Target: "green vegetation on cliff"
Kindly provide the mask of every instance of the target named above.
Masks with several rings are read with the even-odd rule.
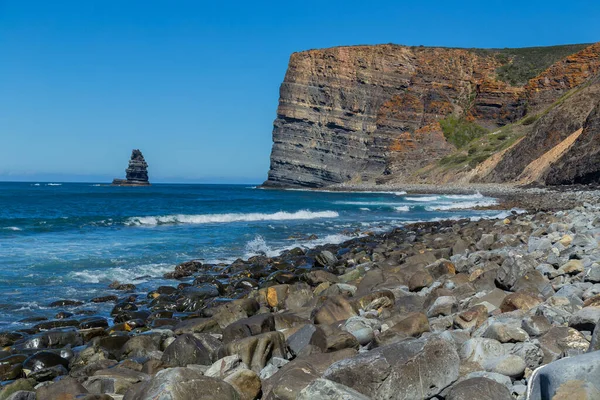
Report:
[[[494,56],[502,65],[496,70],[499,80],[506,82],[513,86],[521,86],[526,84],[528,80],[534,78],[556,62],[570,55],[578,52],[590,45],[588,44],[576,44],[572,45],[565,45],[542,47],[512,48],[498,49],[469,49],[480,55],[487,55]]]
[[[469,142],[486,134],[488,130],[470,121],[463,117],[458,117],[451,115],[439,121],[440,124],[445,137],[450,143],[454,144],[457,148],[461,148]]]

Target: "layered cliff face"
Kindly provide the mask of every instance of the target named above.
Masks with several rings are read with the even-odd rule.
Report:
[[[443,133],[440,123],[451,116],[486,127],[491,134],[499,127],[518,122],[527,114],[541,113],[562,96],[585,84],[598,72],[600,65],[600,43],[590,46],[574,47],[578,52],[545,67],[543,72],[523,86],[513,86],[500,79],[498,71],[514,61],[503,52],[387,45],[342,47],[296,53],[291,56],[288,70],[280,90],[280,100],[274,127],[271,166],[266,186],[301,186],[320,187],[343,182],[415,181],[416,172],[429,169],[445,157],[462,152],[456,142]],[[488,181],[505,181],[517,178],[532,160],[540,156],[581,127],[594,105],[591,99],[596,95],[593,90],[581,95],[579,111],[572,119],[560,117],[553,122],[551,115],[560,111],[550,111],[536,122],[533,136],[507,152],[506,156],[514,157],[518,165],[511,167],[507,158],[501,157],[495,166],[481,176],[471,173],[468,179]],[[457,176],[465,176],[463,170]]]
[[[493,57],[480,56],[465,49],[415,48],[389,45],[343,47],[292,54],[287,73],[280,90],[280,99],[273,134],[274,141],[268,185],[324,186],[329,184],[355,180],[367,180],[393,173],[406,174],[454,151],[454,146],[445,141],[437,121],[448,114],[474,111],[482,120],[498,123],[506,123],[518,118],[520,110],[515,106],[520,90],[494,80],[495,70],[499,64]]]

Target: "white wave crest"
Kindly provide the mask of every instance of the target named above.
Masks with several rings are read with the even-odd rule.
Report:
[[[47,186],[62,186],[62,183],[48,183]]]
[[[74,280],[86,283],[98,283],[118,281],[121,283],[142,283],[146,280],[136,280],[137,277],[148,276],[158,278],[162,277],[165,273],[174,271],[174,265],[168,264],[147,264],[138,266],[125,268],[119,267],[94,270],[85,270],[73,272],[69,275]]]
[[[16,231],[22,231],[22,229],[18,227],[14,226],[8,226],[10,227],[5,227],[1,229],[7,230]]]
[[[278,247],[273,247],[267,244],[266,240],[262,236],[258,235],[246,244],[245,249],[246,250],[245,257],[248,258],[257,255],[265,255],[269,257],[274,257],[279,255],[286,250],[290,250],[299,247],[306,249],[313,248],[321,245],[330,244],[338,244],[362,235],[354,235],[354,236],[342,234],[330,234],[316,239],[310,240],[295,241],[291,244]]]
[[[401,202],[395,202],[375,201],[336,201],[335,204],[347,205],[368,206],[376,206],[374,207],[381,206],[379,207],[388,206],[393,207],[403,205],[403,203]]]
[[[436,201],[440,199],[440,196],[420,196],[418,197],[405,197],[405,200],[409,201],[424,202],[431,202]]]
[[[328,211],[312,212],[308,210],[301,210],[294,212],[286,212],[282,211],[270,214],[262,213],[250,213],[244,214],[240,213],[188,215],[181,214],[175,215],[136,217],[132,217],[126,220],[125,224],[132,226],[150,226],[170,224],[197,224],[220,223],[285,220],[306,220],[324,218],[336,218],[340,215],[334,211]]]
[[[370,211],[370,208],[366,207],[360,207],[360,210],[365,211]]]
[[[334,193],[357,194],[357,195],[364,194],[390,194],[400,196],[407,194],[407,191],[377,191],[355,190],[342,190],[320,189],[296,188],[287,188],[286,191],[300,191],[309,192],[330,193]]]
[[[479,192],[474,193],[476,194],[464,195],[449,195],[443,196],[449,199],[465,200],[478,199],[482,199],[485,197]]]
[[[408,206],[396,206],[398,207],[394,207],[395,211],[402,212],[406,212],[410,211],[410,207]]]
[[[495,205],[498,203],[494,200],[485,200],[483,201],[463,202],[450,204],[438,205],[426,207],[426,210],[431,211],[440,211],[457,210],[470,209],[478,207],[483,207]]]

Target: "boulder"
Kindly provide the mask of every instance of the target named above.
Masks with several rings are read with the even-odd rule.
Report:
[[[528,400],[540,400],[551,399],[566,382],[578,380],[592,383],[598,391],[598,378],[600,375],[600,352],[592,352],[558,360],[536,369],[528,381]],[[570,399],[575,397],[563,397],[563,399]]]
[[[296,398],[298,400],[312,400],[316,399],[327,400],[368,400],[370,398],[351,388],[336,382],[326,379],[320,378],[313,381],[307,386],[301,390],[299,394]]]
[[[259,335],[232,341],[224,346],[220,353],[221,357],[237,354],[242,360],[246,364],[254,371],[258,373],[263,369],[268,361],[273,357],[287,358],[284,335],[280,332],[267,332]]]
[[[483,377],[475,377],[464,380],[452,386],[445,399],[450,400],[513,400],[510,391],[503,385],[493,380]]]
[[[213,363],[210,352],[200,340],[191,334],[182,334],[165,349],[161,360],[167,367],[185,366],[192,364],[210,365]]]
[[[246,369],[241,369],[227,376],[224,380],[233,386],[240,396],[240,400],[253,400],[257,399],[261,391],[261,381],[258,375],[254,371]]]
[[[240,400],[239,394],[230,384],[219,379],[203,376],[201,372],[196,371],[191,368],[171,368],[160,371],[149,381],[136,388],[130,389],[125,395],[123,400],[151,399],[172,400]]]
[[[330,324],[339,321],[344,320],[357,315],[352,306],[344,297],[338,296],[333,297],[328,297],[322,305],[314,309],[312,315],[315,324]]]
[[[354,389],[367,396],[376,399],[398,398],[399,393],[405,398],[428,398],[436,395],[458,378],[460,360],[453,344],[437,336],[426,338],[409,340],[374,349],[369,352],[347,359],[339,361],[329,367],[322,377],[340,383]]]

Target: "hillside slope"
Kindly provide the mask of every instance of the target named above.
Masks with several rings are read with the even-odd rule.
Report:
[[[280,99],[274,126],[271,166],[266,186],[297,186],[320,187],[343,182],[425,182],[462,181],[515,182],[530,164],[582,127],[581,140],[593,141],[594,129],[591,122],[584,126],[598,99],[597,82],[592,80],[600,70],[600,43],[592,45],[559,46],[544,48],[491,50],[435,48],[388,45],[343,47],[294,53],[280,91]],[[576,144],[561,153],[561,163],[546,168],[535,180],[539,183],[564,183],[564,174],[594,176],[589,167],[574,168]],[[524,85],[512,86],[528,79]]]

